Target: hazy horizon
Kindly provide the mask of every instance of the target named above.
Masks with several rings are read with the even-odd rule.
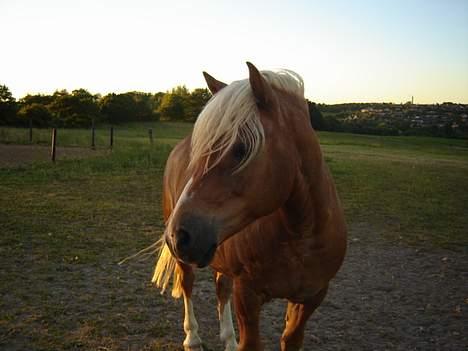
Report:
[[[140,0],[132,1],[76,1],[71,3],[55,0],[37,2],[30,0],[4,1],[0,2],[0,25],[6,35],[2,39],[3,53],[0,58],[0,84],[7,85],[17,99],[29,93],[51,94],[57,90],[66,89],[70,91],[81,88],[100,94],[140,91],[153,93],[166,91],[178,85],[185,85],[190,89],[206,87],[201,72],[205,70],[226,83],[247,77],[246,61],[251,61],[260,69],[289,68],[304,77],[307,98],[318,103],[386,102],[405,103],[414,96],[415,105],[448,102],[468,104],[468,2],[459,0],[445,1],[382,1],[377,3],[367,0],[340,2],[291,1],[286,4],[280,1],[232,2],[204,0],[196,3],[188,1],[165,2]]]

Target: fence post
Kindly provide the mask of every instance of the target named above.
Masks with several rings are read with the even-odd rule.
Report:
[[[53,128],[52,131],[51,152],[51,158],[52,162],[55,162],[56,154],[56,138],[57,132],[56,128]]]
[[[94,151],[95,147],[95,128],[94,117],[92,120],[92,134],[91,147]]]
[[[112,126],[110,129],[110,147],[111,151],[113,147],[113,138],[114,130]]]
[[[33,126],[32,122],[32,118],[30,118],[29,121],[29,143],[32,143],[33,137],[33,129],[32,131]]]
[[[150,144],[153,145],[153,131],[151,127],[148,131],[149,136]]]

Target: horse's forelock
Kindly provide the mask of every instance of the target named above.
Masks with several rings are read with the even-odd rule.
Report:
[[[246,145],[247,153],[240,163],[236,170],[244,168],[251,161],[261,148],[264,142],[264,130],[258,114],[257,108],[248,79],[244,80],[235,81],[218,92],[207,104],[200,114],[195,124],[192,135],[190,168],[195,170],[203,167],[203,173],[207,172],[218,164],[221,160],[239,139]],[[298,74],[288,70],[281,70],[277,72],[267,71],[261,72],[267,81],[274,87],[302,97],[304,93],[304,87],[302,79]]]

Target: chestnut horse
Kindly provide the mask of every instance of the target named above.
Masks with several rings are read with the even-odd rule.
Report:
[[[281,350],[298,350],[302,348],[306,322],[325,297],[329,283],[341,266],[346,250],[346,228],[342,210],[331,175],[324,161],[317,138],[311,126],[301,77],[292,71],[258,71],[254,65],[248,62],[249,78],[226,85],[203,72],[213,96],[197,119],[192,134],[176,146],[169,156],[164,174],[163,207],[166,229],[153,281],[164,289],[173,275],[174,279],[173,297],[183,296],[185,307],[184,328],[186,335],[183,345],[186,350],[203,350],[191,299],[195,267],[211,266],[215,272],[216,290],[221,331],[220,335],[227,351],[240,350],[262,350],[259,328],[259,316],[262,304],[273,298],[288,299],[285,328],[281,338]],[[231,314],[230,299],[232,291],[240,338],[237,345]]]

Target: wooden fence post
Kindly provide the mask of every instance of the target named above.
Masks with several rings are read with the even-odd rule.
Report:
[[[148,131],[149,136],[150,144],[153,145],[153,131],[151,127]]]
[[[29,121],[29,143],[32,143],[33,137],[33,132],[32,128],[33,130],[32,118],[30,118]]]
[[[113,140],[114,130],[112,126],[110,129],[110,147],[111,151],[113,147]]]
[[[57,132],[56,128],[53,128],[52,131],[51,152],[51,158],[52,162],[55,162],[56,154],[56,138]]]

